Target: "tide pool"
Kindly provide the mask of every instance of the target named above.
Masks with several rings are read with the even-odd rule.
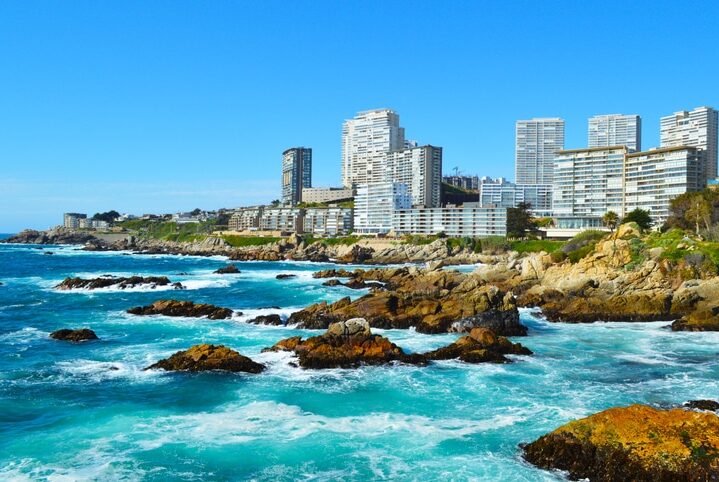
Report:
[[[600,323],[589,325],[550,324],[529,309],[522,312],[522,320],[530,329],[529,336],[516,339],[536,353],[507,365],[469,365],[456,361],[439,362],[426,367],[397,366],[311,371],[290,366],[287,353],[261,353],[261,349],[289,336],[319,334],[313,331],[251,325],[243,321],[263,313],[288,314],[313,302],[360,296],[366,292],[322,285],[311,273],[333,264],[240,262],[240,275],[217,275],[212,272],[228,263],[223,257],[210,258],[84,252],[69,246],[0,245],[0,414],[0,480],[371,480],[496,480],[517,481],[562,480],[561,474],[538,470],[522,461],[518,444],[531,441],[566,422],[612,406],[639,403],[669,405],[700,398],[719,398],[718,333],[672,333],[664,323]],[[142,370],[148,365],[197,343],[224,344],[268,366],[261,375],[214,373],[186,374]],[[52,287],[68,276],[94,277],[104,275],[165,275],[189,288],[181,291],[139,289],[57,292]],[[231,308],[245,313],[225,321],[127,315],[124,310],[165,298],[184,299]],[[424,351],[451,343],[458,335],[423,335],[410,330],[376,330],[408,351]],[[72,344],[48,339],[49,332],[66,327],[90,327],[101,337],[99,342]],[[293,279],[275,280],[280,272],[298,275]]]

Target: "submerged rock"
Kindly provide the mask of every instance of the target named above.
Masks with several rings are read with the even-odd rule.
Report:
[[[144,277],[138,276],[124,277],[104,276],[99,278],[86,279],[75,277],[68,277],[59,284],[54,287],[59,290],[87,289],[91,290],[100,288],[113,287],[121,289],[133,288],[142,285],[149,285],[150,289],[171,284],[171,282],[166,276],[158,276]],[[183,289],[181,284],[176,283],[172,285],[177,289]]]
[[[259,373],[266,369],[264,365],[256,362],[227,347],[222,345],[201,344],[193,346],[187,350],[177,352],[168,358],[160,361],[144,369],[161,369],[169,371],[189,371],[193,372],[215,370],[221,370],[235,372]]]
[[[213,320],[224,319],[230,318],[235,313],[231,309],[219,307],[210,304],[196,303],[189,301],[167,300],[159,300],[150,305],[144,306],[140,306],[129,309],[127,313],[138,315],[162,315],[176,317],[206,317]]]
[[[62,329],[52,332],[50,335],[51,338],[58,340],[77,342],[89,340],[97,340],[99,339],[93,330],[85,328],[81,329]]]
[[[213,272],[216,274],[238,274],[242,272],[237,268],[238,267],[234,264],[230,264],[226,266],[218,269]]]
[[[715,412],[719,411],[719,402],[712,400],[693,400],[685,402],[683,406],[687,408]]]
[[[271,314],[267,315],[261,315],[251,319],[247,320],[247,323],[255,324],[268,325],[273,325],[278,326],[284,324],[280,316],[276,314]]]
[[[662,410],[643,405],[634,405],[627,407],[613,408],[567,424],[529,444],[524,447],[524,458],[540,468],[566,470],[572,479],[586,479],[593,481],[701,481],[719,480],[719,417],[712,413],[691,411],[682,409]]]
[[[423,364],[427,362],[422,356],[406,354],[402,349],[382,336],[371,333],[369,325],[365,319],[352,319],[345,322],[332,323],[323,335],[312,337],[304,340],[300,337],[293,337],[282,340],[264,351],[294,351],[298,357],[300,366],[306,368],[320,369],[329,368],[353,368],[364,364],[369,365],[377,365],[390,363],[396,361],[413,364]]]
[[[490,330],[485,328],[474,328],[468,335],[460,338],[452,344],[427,353],[422,354],[429,360],[444,360],[457,358],[468,363],[480,363],[484,362],[507,363],[512,362],[505,355],[511,354],[522,355],[531,355],[532,351],[518,343],[513,343],[505,337],[498,336]]]
[[[284,279],[288,279],[295,278],[298,276],[295,274],[278,274],[277,276],[276,274],[276,279],[280,279],[278,280]]]

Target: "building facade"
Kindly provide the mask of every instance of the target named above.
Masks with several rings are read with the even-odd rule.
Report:
[[[305,209],[303,224],[303,232],[319,236],[330,236],[330,237],[347,235],[353,232],[353,217],[354,213],[352,208],[329,207],[327,208],[309,208]]]
[[[624,165],[627,148],[622,146],[603,147],[560,151],[557,155],[554,166],[554,177],[552,207],[553,215],[557,218],[575,219],[580,218],[601,218],[607,211],[613,211],[621,216],[625,214],[624,201]]]
[[[418,207],[439,207],[441,203],[442,148],[428,145],[391,152],[387,154],[387,165],[390,176],[389,180],[407,185],[412,201],[412,205]]]
[[[303,147],[289,148],[283,152],[282,167],[282,203],[285,205],[293,206],[303,201],[302,196],[304,188],[311,188],[312,170],[312,149]]]
[[[411,208],[411,198],[407,184],[392,182],[382,182],[384,183],[362,184],[358,185],[355,198],[354,219],[354,232],[361,234],[385,234],[392,230],[393,224],[393,215],[396,210]]]
[[[260,220],[264,207],[258,206],[254,207],[241,208],[235,211],[228,221],[228,229],[232,231],[255,231],[260,229]]]
[[[478,190],[480,180],[479,176],[466,176],[454,175],[452,176],[445,176],[442,178],[442,182],[465,190]]]
[[[292,233],[303,233],[303,225],[304,209],[289,207],[266,207],[263,210],[259,220],[259,230],[266,231],[276,231]]]
[[[557,152],[564,149],[565,129],[564,120],[559,118],[536,118],[529,120],[521,120],[516,122],[515,165],[515,183],[520,184],[536,184],[551,185],[553,176],[553,163]]]
[[[351,200],[354,196],[354,190],[347,188],[323,187],[316,187],[314,188],[304,188],[302,191],[302,202],[307,203],[328,203]]]
[[[611,115],[598,115],[590,118],[588,124],[588,148],[619,146],[624,145],[631,151],[641,151],[641,117],[637,115],[609,114]]]
[[[504,178],[499,178],[495,179],[488,177],[484,177],[479,180],[479,206],[484,207],[490,207],[494,206],[508,208],[517,206],[521,203],[529,203],[532,207],[533,214],[540,217],[551,216],[552,212],[552,185],[537,184],[531,185],[516,184],[508,181]]]
[[[358,113],[354,118],[344,122],[342,130],[342,183],[347,188],[351,188],[355,185],[378,182],[384,182],[390,179],[387,169],[386,157],[389,152],[405,149],[404,129],[399,125],[399,114],[389,109],[376,109]]]
[[[687,192],[699,191],[706,187],[704,180],[704,168],[705,152],[694,147],[678,147],[654,149],[648,151],[628,154],[626,158],[625,175],[625,211],[629,212],[638,208],[649,211],[652,218],[657,224],[663,223],[669,217],[670,203],[672,199]]]
[[[87,218],[87,214],[77,213],[64,213],[63,218],[63,227],[71,229],[80,229],[80,221]]]
[[[451,237],[473,237],[506,236],[507,209],[499,207],[481,207],[476,203],[467,203],[461,207],[429,208],[423,208],[401,209],[394,212],[393,217],[393,229],[396,234],[411,234],[434,235],[441,233]]]
[[[660,144],[662,148],[669,147],[694,147],[705,152],[704,168],[702,174],[705,183],[710,179],[717,178],[717,156],[718,116],[717,110],[706,106],[697,108],[691,111],[681,111],[661,118],[660,125]]]

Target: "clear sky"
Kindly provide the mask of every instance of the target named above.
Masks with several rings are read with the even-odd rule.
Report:
[[[457,166],[467,174],[513,177],[514,121],[522,118],[560,116],[567,120],[567,149],[586,146],[587,117],[599,113],[637,113],[643,117],[643,148],[658,145],[659,116],[702,105],[719,106],[717,75],[719,2],[715,1],[404,1],[98,1],[0,1],[0,232],[13,232],[25,227],[43,228],[60,223],[63,211],[96,212],[112,209],[135,214],[237,206],[279,198],[281,151],[298,144],[314,148],[314,185],[338,185],[340,180],[341,123],[361,110],[388,106],[399,112],[408,138],[444,147],[445,173]]]

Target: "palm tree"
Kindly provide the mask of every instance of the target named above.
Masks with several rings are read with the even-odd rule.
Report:
[[[613,211],[609,211],[602,216],[603,225],[607,227],[613,232],[617,225],[619,221],[619,217],[617,213]]]

